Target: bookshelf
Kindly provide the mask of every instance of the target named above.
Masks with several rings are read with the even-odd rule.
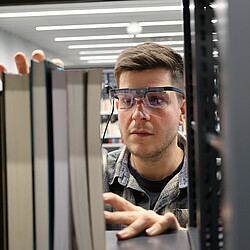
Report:
[[[221,107],[220,96],[220,68],[218,46],[219,41],[217,30],[217,24],[212,20],[217,18],[215,9],[213,5],[216,1],[183,1],[184,7],[185,61],[187,116],[188,161],[189,166],[189,227],[198,229],[198,234],[199,240],[198,244],[200,249],[209,250],[220,250],[224,249],[224,229],[221,214],[221,207],[223,195],[223,163],[221,148],[221,140],[220,111]],[[191,240],[193,235],[190,229]],[[195,5],[195,9],[190,7]]]
[[[101,118],[100,131],[101,137],[103,137],[104,131],[108,121],[110,119],[102,146],[108,151],[112,151],[119,148],[123,146],[123,145],[119,128],[118,117],[118,113],[116,109],[116,107],[114,107],[114,112],[111,118],[110,118],[111,111],[112,109],[112,105],[111,101],[107,92],[107,86],[110,88],[115,88],[116,86],[115,77],[114,79],[113,69],[107,69],[103,70],[103,75],[102,92],[100,104],[100,112]]]

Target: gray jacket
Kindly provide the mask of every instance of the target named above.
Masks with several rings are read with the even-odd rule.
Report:
[[[146,193],[139,185],[134,177],[130,174],[128,166],[128,160],[129,153],[125,145],[122,149],[111,152],[106,156],[104,167],[104,192],[112,192],[117,194],[134,204],[148,210],[150,209],[150,199]],[[162,191],[153,209],[153,210],[159,214],[164,214],[167,212],[171,212],[175,214],[181,226],[185,227],[188,222],[188,210],[187,195],[188,175],[187,170],[186,145],[185,137],[179,134],[178,139],[178,143],[184,150],[185,154],[183,166],[180,172],[173,177],[166,185]],[[107,224],[107,230],[118,230],[124,228],[126,225],[113,225]],[[105,210],[110,211],[115,211],[115,209],[109,205],[105,205]]]

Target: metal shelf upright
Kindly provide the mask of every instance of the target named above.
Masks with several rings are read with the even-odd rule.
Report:
[[[188,149],[189,175],[189,207],[190,213],[189,222],[189,226],[199,229],[199,248],[202,250],[222,250],[224,244],[223,239],[224,235],[220,211],[222,192],[222,173],[221,142],[220,135],[221,131],[220,124],[220,111],[219,78],[218,76],[219,70],[217,40],[214,19],[213,1],[191,0],[190,1],[183,0],[184,15],[185,65],[187,104],[187,127]]]

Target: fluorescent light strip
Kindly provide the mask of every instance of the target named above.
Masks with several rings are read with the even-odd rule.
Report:
[[[58,37],[54,38],[54,41],[58,42],[65,41],[77,41],[94,40],[121,39],[129,39],[134,38],[134,36],[133,34],[124,34],[122,35],[110,35],[92,36],[85,36],[67,37]],[[144,38],[149,37],[147,38],[154,37],[166,37],[171,36],[169,37],[176,36],[182,36],[185,34],[182,32],[171,32],[167,33],[149,33],[139,34],[135,35],[136,38]]]
[[[80,51],[79,54],[82,55],[86,55],[101,54],[118,54],[123,50],[102,50],[98,51]]]
[[[154,37],[166,37],[171,36],[169,37],[174,36],[182,36],[185,34],[182,32],[171,32],[167,33],[148,33],[140,34],[136,34],[136,38],[144,38],[149,37],[147,38]]]
[[[210,4],[209,6],[214,9],[218,7],[217,4]]]
[[[89,64],[108,64],[106,63],[111,64],[109,63],[115,64],[116,60],[90,60],[86,62]]]
[[[146,26],[163,26],[167,25],[165,26],[172,25],[182,25],[183,23],[183,21],[153,21],[155,22],[151,21],[153,22],[139,22],[139,25],[143,27]]]
[[[93,36],[85,36],[67,37],[58,37],[54,38],[54,41],[58,42],[65,41],[76,41],[93,40],[99,40],[116,39],[127,39],[134,38],[134,35],[132,34],[126,34],[122,35],[111,35]]]
[[[70,25],[52,26],[40,26],[36,27],[37,32],[38,31],[55,30],[64,30],[81,29],[90,29],[101,28],[105,28],[128,27],[129,25],[129,23],[111,23],[107,24],[98,24],[80,25]]]
[[[117,56],[118,58],[118,55],[124,50],[107,50],[95,51],[91,51],[87,50],[89,51],[80,51],[79,54],[82,55],[93,55],[91,56],[96,55],[96,56],[99,55],[108,54],[112,54],[114,56],[115,56],[114,54],[118,54]],[[177,51],[183,51],[184,48],[182,47],[174,47],[174,50]],[[107,58],[107,56],[104,57]]]
[[[67,30],[82,29],[86,29],[105,28],[112,28],[127,27],[131,24],[129,23],[110,23],[106,24],[97,24],[77,25],[68,25],[48,26],[40,26],[36,27],[36,30],[39,31],[61,30]],[[139,25],[143,27],[150,26],[159,26],[178,25],[182,25],[183,23],[183,21],[157,21],[153,22],[139,22]]]
[[[185,49],[182,47],[174,47],[172,48],[176,51],[183,51]]]
[[[104,56],[102,55],[82,56],[81,55],[80,60],[84,61],[91,60],[104,60],[117,59],[119,55],[119,54],[115,55],[104,55]],[[179,48],[175,48],[175,51],[183,51],[183,48],[181,47],[177,47]]]
[[[109,48],[122,47],[126,47],[135,46],[140,44],[142,43],[113,43],[111,44],[96,44],[78,45],[68,45],[68,49],[82,49],[99,48]],[[158,44],[165,45],[183,45],[184,43],[184,41],[165,41],[163,42],[157,42]]]
[[[178,11],[182,10],[182,6],[159,6],[155,7],[151,6],[153,7],[143,7],[123,8],[119,8],[101,9],[97,9],[71,10],[51,11],[44,11],[26,12],[6,13],[2,13],[0,14],[0,18],[22,17],[28,17],[49,16],[54,16],[79,15],[100,14],[124,13],[126,13],[145,12],[166,11]]]
[[[80,57],[80,60],[87,60],[85,61],[90,60],[104,60],[108,59],[106,60],[117,59],[118,57],[118,55],[109,55],[107,56],[84,56]]]

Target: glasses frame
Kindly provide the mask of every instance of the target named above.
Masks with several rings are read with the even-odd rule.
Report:
[[[139,98],[143,98],[144,100],[146,99],[146,94],[150,92],[158,92],[173,91],[182,94],[184,98],[185,95],[183,90],[177,87],[171,86],[166,86],[164,87],[151,87],[133,88],[119,88],[111,89],[109,92],[112,99],[117,98],[116,94],[129,93],[130,93],[133,91],[141,90],[140,91],[145,93],[141,94],[144,96],[142,97],[137,97]],[[121,108],[125,110],[128,109],[129,109],[132,107],[134,102],[127,108]],[[152,105],[146,105],[152,108],[159,109],[160,109],[159,107],[155,107]],[[133,96],[133,99],[136,99],[136,97]],[[144,101],[143,102],[145,106],[145,101]]]

